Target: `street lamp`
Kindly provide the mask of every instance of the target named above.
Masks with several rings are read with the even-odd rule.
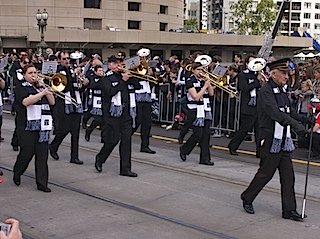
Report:
[[[36,18],[38,27],[39,27],[39,31],[41,32],[41,39],[40,43],[36,45],[39,49],[39,52],[42,53],[42,49],[47,47],[47,45],[44,40],[44,32],[46,29],[47,22],[48,16],[48,14],[45,8],[42,13],[39,8],[38,11],[36,14]]]

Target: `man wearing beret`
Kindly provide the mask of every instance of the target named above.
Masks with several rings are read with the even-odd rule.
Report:
[[[305,135],[307,132],[302,124],[297,122],[305,119],[294,113],[291,107],[287,91],[288,71],[288,63],[291,59],[285,58],[267,64],[271,74],[271,78],[260,90],[258,101],[258,115],[260,138],[259,136],[260,156],[260,167],[249,186],[241,195],[244,210],[251,215],[255,213],[252,203],[259,193],[272,178],[277,169],[279,170],[281,188],[282,210],[282,218],[297,221],[303,221],[302,217],[296,210],[296,201],[294,187],[295,176],[291,159],[291,153],[294,149],[294,145],[290,134],[291,128],[300,135]]]

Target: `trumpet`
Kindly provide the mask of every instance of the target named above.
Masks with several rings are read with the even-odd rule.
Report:
[[[75,106],[78,107],[79,105],[75,99],[63,93],[62,91],[66,88],[67,84],[67,80],[66,76],[60,73],[57,73],[55,74],[51,77],[38,73],[37,83],[38,82],[39,83],[45,88],[49,90],[58,97],[60,98],[68,101]],[[49,84],[44,83],[44,80],[49,80]]]
[[[227,79],[225,75],[221,76],[216,75],[212,73],[207,70],[203,69],[201,75],[203,77],[207,80],[210,80],[211,85],[212,85],[224,91],[234,97],[238,97],[238,93],[231,89],[230,89],[224,85],[227,84]],[[192,69],[192,64],[190,64],[185,67],[185,68],[187,71],[191,71]]]

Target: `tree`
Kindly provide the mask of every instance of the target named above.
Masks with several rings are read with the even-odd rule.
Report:
[[[191,18],[184,21],[185,30],[186,29],[191,30],[196,30],[198,27],[198,20],[195,18]]]
[[[231,5],[230,9],[233,15],[233,19],[235,23],[235,29],[232,29],[240,34],[261,35],[270,30],[276,18],[277,11],[279,6],[272,0],[262,0],[258,3],[256,7],[253,4],[253,0],[240,0]]]

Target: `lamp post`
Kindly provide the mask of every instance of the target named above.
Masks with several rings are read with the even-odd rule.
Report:
[[[36,45],[38,47],[39,51],[39,53],[42,53],[43,48],[46,48],[47,46],[47,45],[44,40],[44,32],[46,29],[47,22],[48,16],[48,14],[45,8],[42,13],[39,8],[38,11],[36,14],[36,18],[38,27],[39,27],[39,31],[41,32],[41,39],[40,43]]]

